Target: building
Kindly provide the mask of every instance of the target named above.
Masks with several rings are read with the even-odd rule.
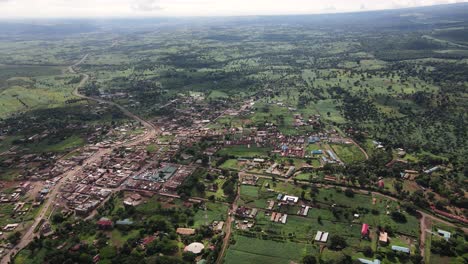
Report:
[[[99,229],[109,229],[113,227],[113,223],[110,219],[106,218],[105,219],[104,217],[100,219],[97,223]]]
[[[133,223],[134,222],[129,219],[123,219],[125,220],[120,220],[116,221],[116,225],[132,225]]]
[[[196,231],[195,229],[189,228],[177,228],[176,233],[180,235],[194,235]]]
[[[293,203],[294,204],[298,202],[299,201],[299,197],[292,196],[288,195],[284,195],[286,196],[283,196],[282,201],[289,203]]]
[[[290,177],[293,176],[294,172],[295,172],[295,168],[294,166],[290,166],[286,174],[285,175],[286,177]]]
[[[185,247],[184,251],[189,252],[191,252],[198,255],[199,254],[201,253],[204,248],[204,246],[203,244],[198,242],[194,242]]]
[[[367,264],[381,264],[381,261],[379,259],[369,260],[361,258],[358,258],[358,261],[360,261],[360,263]]]
[[[401,252],[405,253],[410,254],[410,249],[406,247],[397,246],[393,246],[391,247],[393,251]]]
[[[379,237],[379,243],[383,245],[389,244],[388,243],[388,233],[386,232],[380,232]]]
[[[315,237],[315,241],[319,242],[326,243],[328,239],[329,233],[327,232],[318,231]]]
[[[450,232],[439,229],[438,228],[437,232],[441,237],[442,235],[447,242],[451,237],[451,233]]]
[[[364,223],[362,226],[361,231],[361,236],[364,237],[368,237],[369,235],[369,225]]]

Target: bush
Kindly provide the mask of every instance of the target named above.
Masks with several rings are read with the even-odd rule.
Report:
[[[407,221],[407,220],[405,215],[399,212],[396,211],[391,213],[391,217],[395,222],[402,223],[406,223]]]
[[[304,257],[302,261],[302,263],[307,264],[316,264],[317,262],[316,258],[314,257],[316,256],[311,255],[308,255],[304,256]]]
[[[346,196],[351,198],[354,197],[354,191],[351,189],[347,188],[344,193],[345,193]]]

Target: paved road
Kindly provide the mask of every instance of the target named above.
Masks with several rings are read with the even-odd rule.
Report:
[[[34,231],[41,222],[42,219],[47,219],[46,215],[50,207],[55,204],[55,200],[59,197],[59,191],[63,185],[69,182],[87,165],[97,162],[104,156],[112,152],[112,149],[101,149],[88,158],[81,166],[77,166],[64,174],[63,176],[51,190],[39,213],[30,227],[23,236],[20,241],[13,250],[10,250],[2,259],[0,263],[5,264],[9,263],[11,259],[18,252],[24,248],[33,240],[36,235]],[[79,89],[84,86],[89,79],[89,75],[85,74],[82,74],[82,79],[73,92],[75,96],[114,106],[121,110],[125,115],[137,121],[142,123],[147,130],[144,134],[134,139],[121,144],[116,145],[113,147],[126,146],[133,146],[154,138],[159,133],[155,126],[132,113],[123,107],[113,102],[109,102],[101,99],[86,96],[79,93]],[[69,67],[69,72],[76,73],[74,68],[83,62],[88,57],[87,53],[80,61]]]

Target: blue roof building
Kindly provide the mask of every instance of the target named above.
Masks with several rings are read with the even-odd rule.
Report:
[[[281,200],[283,196],[281,193],[279,195],[278,193],[277,200]]]
[[[320,138],[315,136],[311,137],[310,136],[308,142],[311,144],[315,143],[320,141]]]
[[[312,153],[314,155],[319,155],[323,154],[323,151],[321,150],[313,150]]]
[[[405,253],[409,254],[410,253],[410,249],[405,247],[397,246],[392,246],[392,248],[391,246],[392,250]]]
[[[132,225],[133,223],[134,222],[129,219],[123,219],[125,220],[120,220],[116,221],[116,224],[119,225]]]

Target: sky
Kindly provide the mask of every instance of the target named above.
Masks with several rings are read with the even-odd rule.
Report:
[[[389,9],[467,2],[468,0],[0,0],[0,18],[73,18],[96,17],[147,17],[170,16],[227,16],[252,15],[312,14],[331,13]]]

